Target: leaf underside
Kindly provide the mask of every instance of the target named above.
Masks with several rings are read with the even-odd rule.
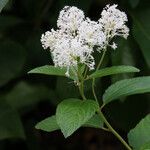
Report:
[[[130,95],[143,93],[150,92],[150,76],[140,77],[129,79],[122,80],[117,82],[114,84],[113,84],[109,87],[108,88],[105,92],[103,96],[103,100],[104,104],[106,104],[117,99],[121,97],[128,96]]]

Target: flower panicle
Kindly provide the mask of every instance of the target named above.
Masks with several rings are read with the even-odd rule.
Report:
[[[89,18],[85,16],[83,11],[74,6],[65,6],[60,12],[57,22],[57,30],[52,29],[41,36],[41,42],[44,49],[50,49],[53,61],[55,66],[62,67],[66,67],[67,69],[66,76],[69,76],[69,68],[73,67],[77,68],[79,63],[85,64],[91,70],[95,68],[95,61],[93,55],[95,48],[100,53],[105,47],[109,46],[114,49],[118,48],[115,42],[110,43],[115,36],[120,36],[126,39],[129,34],[129,28],[125,25],[128,20],[126,14],[118,9],[116,4],[112,5],[112,6],[108,5],[104,8],[101,14],[101,18],[97,21],[93,21]]]

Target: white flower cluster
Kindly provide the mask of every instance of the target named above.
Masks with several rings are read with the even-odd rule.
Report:
[[[72,67],[77,67],[79,62],[80,63],[87,65],[90,69],[94,69],[95,61],[94,62],[94,57],[92,56],[95,46],[97,50],[101,50],[107,47],[107,46],[111,46],[114,50],[118,47],[116,45],[113,41],[113,44],[109,44],[110,40],[115,36],[121,36],[125,38],[127,38],[129,30],[125,24],[127,20],[127,17],[125,13],[117,9],[117,5],[113,5],[111,6],[107,5],[104,9],[101,14],[101,18],[96,22],[97,21],[92,21],[88,18],[85,17],[84,12],[76,7],[65,6],[60,12],[57,22],[57,26],[58,28],[57,30],[51,29],[51,31],[48,31],[44,34],[42,34],[41,40],[43,48],[45,49],[49,48],[51,52],[53,60],[55,66],[63,67],[67,67],[68,69],[66,75],[69,75],[69,69]]]
[[[103,30],[105,33],[107,37],[107,38],[111,39],[115,36],[121,36],[125,38],[125,39],[127,38],[129,34],[129,30],[127,26],[125,24],[128,20],[126,14],[123,12],[122,12],[116,8],[118,6],[114,4],[115,5],[109,6],[111,5],[107,5],[103,10],[101,14],[101,18],[99,19],[99,23],[101,23],[103,28]]]

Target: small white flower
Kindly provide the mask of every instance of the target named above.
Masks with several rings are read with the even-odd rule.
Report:
[[[85,17],[84,14],[84,12],[76,7],[65,6],[60,12],[57,22],[57,26],[61,29],[65,31],[68,31],[73,33],[78,29]]]
[[[111,45],[110,45],[113,50],[114,48],[114,51],[117,47],[116,43],[112,42],[114,43]]]
[[[53,29],[50,30],[52,31],[48,31],[44,33],[46,34],[42,34],[41,39],[42,47],[45,49],[49,48],[50,50],[54,50],[55,48],[55,46],[58,40],[62,39],[63,36],[65,39],[65,34],[63,34],[61,30],[56,30],[56,31]]]
[[[108,38],[110,39],[114,37],[115,36],[121,36],[125,38],[127,38],[129,34],[129,30],[127,26],[124,24],[128,21],[127,16],[123,11],[122,13],[119,9],[115,8],[118,6],[114,4],[115,5],[109,6],[111,5],[107,5],[103,10],[101,14],[101,19],[100,17],[99,21],[102,25],[104,31],[107,37]]]
[[[67,68],[66,74],[65,72],[66,77],[69,77],[70,76],[69,72],[69,68]]]
[[[56,42],[55,36],[55,32],[52,28],[50,33],[50,31],[48,31],[44,34],[42,34],[41,39],[42,46],[44,49],[51,48],[55,45],[55,40]]]
[[[80,63],[86,64],[90,69],[93,69],[95,62],[94,64],[94,59],[91,55],[93,49],[86,45],[82,45],[82,43],[76,38],[74,39],[63,39],[59,41],[55,47],[54,51],[52,51],[53,60],[55,65],[55,66],[64,67],[69,67],[73,66],[77,67],[77,64]],[[88,64],[92,62],[92,66],[91,64]]]
[[[101,24],[97,23],[99,22],[92,21],[88,18],[86,18],[86,20],[82,22],[78,30],[78,34],[81,41],[82,40],[84,42],[86,43],[84,44],[89,44],[91,46],[101,46],[101,48],[104,44],[106,39],[106,37],[102,30]]]

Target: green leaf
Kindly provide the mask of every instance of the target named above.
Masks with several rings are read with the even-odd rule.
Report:
[[[29,74],[33,73],[31,74],[39,74],[52,75],[61,76],[65,76],[66,69],[52,66],[50,65],[46,65],[44,66],[38,67],[28,72]]]
[[[88,121],[95,113],[99,108],[96,102],[92,100],[87,100],[83,101],[78,99],[75,99],[71,98],[73,99],[68,99],[61,102],[58,106],[56,112],[56,118],[57,122],[60,127],[61,130],[65,137],[66,138],[72,134],[80,127]]]
[[[143,93],[150,92],[150,76],[146,76],[148,77],[141,77],[129,79],[122,80],[117,82],[116,83],[111,85],[105,92],[103,96],[103,100],[104,104],[106,104],[117,99],[121,97],[130,95]]]
[[[0,86],[2,86],[9,82],[11,80],[19,76],[19,75],[23,69],[25,63],[26,57],[26,53],[24,48],[19,44],[15,42],[11,41],[9,41],[5,40],[4,42],[0,42],[0,71],[1,69],[0,78]]]
[[[95,114],[92,118],[87,121],[83,126],[86,127],[101,128],[102,128],[104,124],[102,120],[99,115]]]
[[[57,130],[59,130],[60,129],[59,125],[58,125],[56,120],[56,116],[53,116],[49,117],[45,119],[38,123],[35,127],[36,129],[40,129],[44,131],[51,132]],[[95,115],[82,126],[86,127],[101,128],[103,127],[103,122],[98,115],[95,114]]]
[[[148,115],[138,123],[136,127],[129,132],[128,135],[129,144],[136,150],[140,150],[141,147],[145,144],[149,143],[150,141],[150,114]]]
[[[9,0],[0,0],[0,13],[5,6]]]
[[[0,106],[0,121],[1,119],[0,128],[0,140],[10,138],[25,138],[23,126],[21,122],[20,118],[17,112],[13,109],[7,104],[2,100],[4,99],[1,99]]]
[[[52,116],[50,117],[49,117],[45,119],[38,123],[35,127],[36,129],[40,129],[45,131],[50,132],[57,130],[61,129],[60,128],[57,123],[56,118],[56,116]]]
[[[138,10],[132,15],[133,19],[133,31],[132,29],[133,35],[135,39],[139,45],[144,56],[145,60],[150,68],[150,49],[149,51],[150,47],[150,27],[149,29],[150,25],[150,18],[149,20],[150,13],[150,9],[148,8],[146,9]]]
[[[140,149],[141,150],[150,150],[150,140],[149,142],[143,145],[142,146]]]
[[[61,76],[65,76],[66,78],[65,72],[66,74],[67,69],[66,68],[62,68],[49,65],[45,65],[45,66],[38,67],[28,72],[30,74],[41,74],[50,75]],[[69,78],[74,79],[74,76],[73,76],[71,71]]]
[[[123,66],[118,66],[108,67],[97,71],[90,75],[89,78],[97,78],[100,77],[98,78],[105,76],[116,74],[123,73],[140,72],[138,71],[140,70],[136,68],[131,66],[125,66],[121,65]]]

